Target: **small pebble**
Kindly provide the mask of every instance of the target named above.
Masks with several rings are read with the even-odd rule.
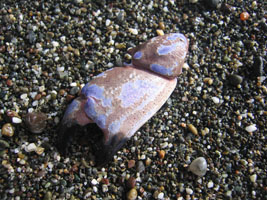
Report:
[[[250,178],[251,182],[255,183],[257,179],[257,175],[255,174],[251,175]]]
[[[145,167],[142,161],[138,161],[137,166],[137,171],[140,173],[144,171],[145,169]]]
[[[165,30],[165,26],[164,22],[159,22],[159,27],[161,30]]]
[[[128,168],[131,168],[135,166],[135,160],[129,160],[128,163]]]
[[[12,123],[17,124],[21,123],[22,121],[20,118],[16,117],[12,117]]]
[[[0,149],[4,149],[9,147],[10,146],[9,143],[4,140],[1,140],[0,138]]]
[[[164,194],[165,193],[161,192],[159,193],[157,198],[160,200],[163,200],[164,198]]]
[[[4,124],[1,130],[2,131],[2,135],[6,136],[11,137],[14,135],[14,127],[11,125],[13,124],[7,123],[5,124]]]
[[[47,118],[46,114],[39,112],[31,112],[33,113],[28,113],[25,117],[25,123],[26,125],[32,133],[42,133],[46,126],[46,122]]]
[[[199,157],[197,158],[190,164],[189,169],[191,172],[198,176],[200,176],[200,177],[205,175],[207,170],[207,163],[204,157]]]
[[[254,58],[254,60],[252,68],[252,73],[255,78],[259,77],[264,75],[264,65],[263,58],[259,56],[258,56]]]
[[[165,151],[164,150],[160,150],[159,153],[159,157],[160,159],[164,159],[165,155]]]
[[[195,135],[197,136],[198,135],[198,131],[196,127],[192,124],[188,124],[187,126],[190,131]]]
[[[209,181],[207,185],[208,188],[213,188],[214,187],[214,183],[211,181]]]
[[[45,148],[38,146],[35,150],[35,152],[39,155],[40,155],[44,152]]]
[[[99,182],[95,179],[94,178],[91,182],[92,185],[97,185],[98,183]]]
[[[186,193],[190,195],[194,194],[193,193],[193,190],[190,188],[186,188]]]
[[[157,29],[156,31],[158,36],[160,36],[164,35],[164,31],[160,29]]]
[[[205,6],[209,8],[215,9],[220,7],[220,0],[204,0]]]
[[[245,128],[246,131],[250,133],[256,131],[257,129],[256,124],[251,124],[253,125],[250,125],[246,127]]]
[[[229,76],[228,79],[230,84],[234,86],[236,86],[242,83],[243,79],[244,78],[240,76],[235,74],[233,74]]]
[[[25,151],[28,152],[32,152],[36,151],[37,147],[35,144],[36,143],[31,143],[25,147]]]
[[[134,35],[137,35],[138,34],[138,30],[137,29],[129,28],[129,32]]]
[[[102,184],[102,192],[105,192],[103,193],[108,192],[108,186],[104,184],[103,186]]]
[[[132,188],[127,194],[127,200],[135,200],[136,199],[138,194],[136,189],[134,188]]]
[[[80,90],[80,88],[76,86],[74,87],[72,87],[70,91],[71,96],[72,95],[76,95]]]
[[[127,181],[127,187],[131,189],[135,187],[136,181],[137,180],[133,177],[130,177]]]
[[[212,101],[216,104],[219,104],[220,103],[220,99],[217,97],[212,97]]]
[[[53,195],[52,196],[52,192],[48,191],[45,193],[44,200],[51,200]]]
[[[248,12],[243,12],[240,14],[240,18],[243,22],[244,21],[248,20],[250,16]]]

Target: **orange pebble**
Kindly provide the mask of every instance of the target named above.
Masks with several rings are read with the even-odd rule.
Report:
[[[240,19],[243,21],[247,20],[250,16],[248,12],[242,12],[240,15]]]
[[[159,155],[160,159],[164,159],[165,155],[165,151],[164,150],[160,150],[159,153]]]

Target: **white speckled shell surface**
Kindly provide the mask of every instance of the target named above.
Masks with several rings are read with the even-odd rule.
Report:
[[[170,96],[176,85],[176,79],[170,80],[151,72],[128,66],[126,67],[116,67],[106,71],[97,76],[82,88],[82,95],[87,96],[87,101],[85,105],[85,111],[89,118],[90,118],[103,130],[106,141],[115,134],[120,138],[122,137],[126,137],[130,138],[138,129],[158,111],[168,98]]]

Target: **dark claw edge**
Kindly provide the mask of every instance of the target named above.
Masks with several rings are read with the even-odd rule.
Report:
[[[128,138],[120,138],[116,135],[115,135],[105,144],[102,143],[102,145],[99,150],[95,153],[96,166],[99,167],[101,167],[107,164],[113,157],[117,152],[117,151],[121,149],[121,148],[128,140]]]
[[[122,146],[128,141],[128,138],[124,137],[119,137],[119,134],[113,136],[105,143],[103,138],[104,134],[99,141],[95,141],[96,146],[98,146],[94,151],[93,153],[95,157],[96,168],[97,167],[102,167],[108,163]],[[56,146],[60,154],[64,156],[68,153],[68,147],[75,134],[79,127],[78,125],[67,125],[72,123],[64,123],[59,126],[58,132],[59,132]],[[90,124],[88,131],[93,132],[89,134],[97,134],[96,132],[100,131],[103,135],[102,130],[98,128],[96,124]]]
[[[58,140],[57,138],[57,143],[56,145],[59,152],[61,154],[64,156],[67,154],[68,148],[69,145],[71,140],[75,134],[78,127],[78,125],[74,125],[70,126],[70,127],[65,124],[61,124],[58,130],[59,131]]]

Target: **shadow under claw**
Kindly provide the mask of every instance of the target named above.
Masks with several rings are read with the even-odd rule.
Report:
[[[95,159],[95,167],[102,167],[112,160],[113,157],[121,147],[125,144],[128,139],[119,137],[119,135],[115,135],[110,138],[107,142],[104,142],[104,135],[101,129],[95,124],[91,123],[82,128],[78,125],[73,125],[69,127],[66,125],[60,125],[59,130],[59,134],[57,142],[57,149],[61,155],[66,156],[69,152],[69,147],[76,142],[81,146],[89,146]],[[86,154],[85,157],[89,157]]]

